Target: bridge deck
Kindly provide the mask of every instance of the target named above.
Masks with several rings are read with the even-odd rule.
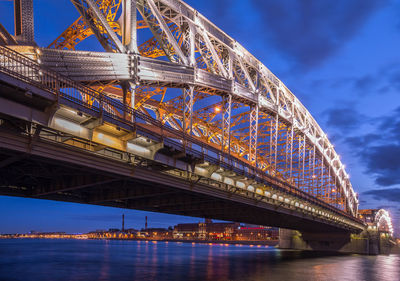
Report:
[[[0,144],[1,152],[2,194],[14,195],[156,211],[245,222],[307,230],[360,231],[365,227],[361,221],[294,187],[268,176],[250,165],[180,132],[164,126],[159,122],[58,74],[47,70],[11,51],[1,48],[9,64],[0,64],[1,127]],[[226,175],[250,183],[244,188],[240,188],[215,176]],[[107,105],[121,109],[122,117],[103,110]],[[90,105],[79,96],[86,95],[96,98],[100,103]],[[107,135],[120,141],[111,143],[104,139]],[[79,128],[78,133],[71,132],[71,128]]]

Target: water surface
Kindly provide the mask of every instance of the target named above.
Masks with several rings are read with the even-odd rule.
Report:
[[[17,280],[111,280],[217,280],[276,280],[280,281],[293,280],[315,281],[326,280],[345,280],[358,281],[368,280],[400,281],[400,255],[365,256],[357,255],[339,255],[333,256],[320,253],[278,250],[272,247],[266,247],[230,245],[153,242],[92,240],[66,240],[6,239],[0,241],[0,281]]]

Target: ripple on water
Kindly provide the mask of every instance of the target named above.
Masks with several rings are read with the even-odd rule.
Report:
[[[400,255],[367,256],[355,255],[330,255],[322,253],[278,250],[272,247],[244,246],[238,246],[226,244],[213,244],[160,242],[140,243],[136,241],[71,240],[41,240],[20,239],[16,240],[0,240],[0,280],[55,280],[59,281],[68,280],[218,280],[253,280],[284,281],[288,280],[313,281],[329,280],[370,281],[400,281]]]

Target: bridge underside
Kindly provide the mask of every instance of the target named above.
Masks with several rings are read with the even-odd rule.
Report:
[[[102,158],[66,145],[61,146],[39,138],[24,136],[16,128],[24,123],[19,120],[10,120],[5,123],[3,118],[0,137],[0,195],[36,198],[115,207],[159,212],[182,215],[242,222],[264,225],[270,225],[306,231],[318,231],[341,232],[345,230],[314,221],[307,217],[302,218],[291,214],[275,207],[266,208],[265,203],[229,192],[225,192],[197,183],[189,182],[169,177],[160,172],[166,167],[154,165],[149,166],[145,163],[140,167],[114,161],[106,157]],[[13,131],[9,129],[10,124],[17,125]]]

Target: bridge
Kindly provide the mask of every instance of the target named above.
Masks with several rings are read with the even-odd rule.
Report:
[[[391,218],[385,210],[381,210],[379,218],[368,222],[358,212],[359,199],[352,186],[344,166],[329,139],[308,111],[290,90],[265,66],[236,41],[187,4],[179,0],[70,0],[81,15],[57,38],[46,47],[38,47],[34,39],[33,0],[15,0],[15,36],[11,35],[0,23],[0,194],[92,204],[250,223],[298,230],[302,233],[330,233],[350,239],[350,234],[365,238],[372,231],[392,233]],[[95,37],[105,52],[75,50],[77,46],[89,37]]]

